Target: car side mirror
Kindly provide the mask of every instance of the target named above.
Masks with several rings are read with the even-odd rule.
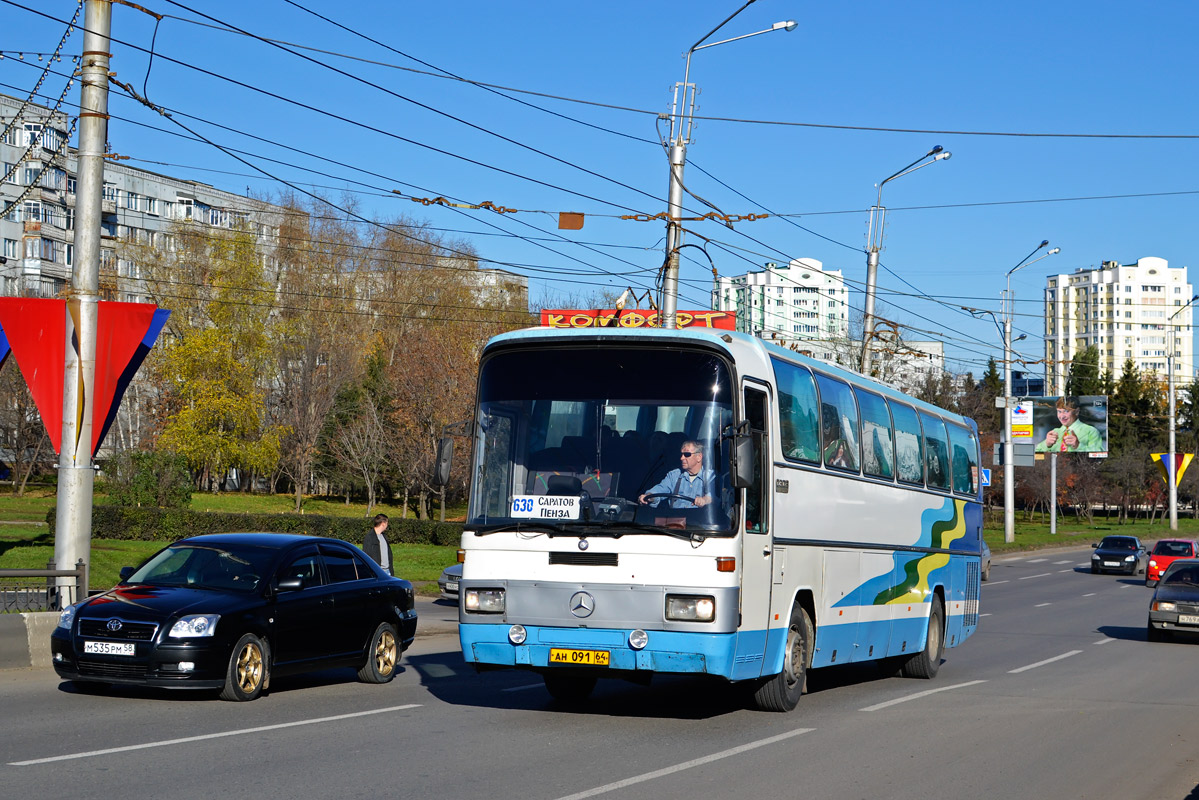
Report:
[[[120,568],[119,577],[120,582],[125,582],[135,572],[135,568],[131,566],[125,566]]]
[[[282,579],[277,583],[276,588],[278,592],[296,591],[302,589],[304,584],[302,578],[296,577]]]
[[[1098,543],[1094,543],[1090,546],[1094,549],[1098,547]]]

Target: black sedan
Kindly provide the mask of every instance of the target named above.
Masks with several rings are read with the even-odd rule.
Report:
[[[411,583],[388,575],[358,548],[338,540],[286,534],[242,533],[199,536],[178,541],[155,554],[137,569],[125,567],[115,588],[65,609],[51,638],[53,666],[60,677],[86,685],[121,684],[220,690],[222,699],[249,701],[269,687],[271,677],[337,666],[355,666],[362,681],[381,684],[392,679],[403,651],[413,642],[417,620]]]
[[[1105,537],[1098,543],[1091,546],[1096,549],[1091,558],[1090,569],[1092,573],[1109,572],[1120,572],[1130,575],[1141,573],[1147,569],[1149,553],[1136,536],[1114,535]]]
[[[1199,559],[1180,559],[1173,562],[1162,575],[1151,602],[1147,626],[1147,638],[1151,641],[1169,641],[1176,632],[1199,633]]]

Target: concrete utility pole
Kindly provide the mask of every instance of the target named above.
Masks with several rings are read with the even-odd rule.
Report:
[[[76,207],[75,260],[67,306],[62,433],[57,492],[55,554],[56,568],[71,569],[79,559],[89,566],[94,477],[92,461],[92,439],[98,306],[104,154],[107,140],[111,10],[111,0],[86,0],[84,40],[80,73],[81,89]],[[75,597],[75,602],[86,597],[88,580],[86,572],[82,587],[83,597]],[[70,342],[77,341],[79,353]]]
[[[1174,371],[1175,353],[1177,345],[1176,325],[1172,322],[1176,316],[1191,306],[1199,298],[1197,294],[1170,316],[1167,323],[1170,327],[1169,346],[1167,363],[1168,379],[1169,433],[1169,446],[1167,472],[1170,530],[1178,531],[1177,510],[1177,481],[1175,477],[1176,465],[1176,404]]]
[[[663,272],[660,327],[671,330],[676,327],[679,263],[679,251],[683,244],[683,230],[680,223],[684,190],[683,177],[687,146],[690,142],[695,104],[696,87],[689,82],[690,62],[692,54],[699,50],[779,30],[792,31],[798,24],[792,20],[777,22],[770,28],[707,44],[703,42],[757,0],[749,0],[694,44],[686,53],[684,81],[676,85],[672,106],[669,158],[670,174],[666,244],[666,264]]]

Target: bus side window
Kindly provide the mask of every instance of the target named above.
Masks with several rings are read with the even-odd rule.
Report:
[[[863,469],[867,475],[889,479],[893,478],[893,441],[890,414],[886,404],[882,397],[855,387],[862,421]]]
[[[784,458],[815,463],[820,462],[820,442],[817,424],[818,404],[815,386],[811,373],[805,368],[773,358],[773,366],[778,387],[780,423],[780,444]]]
[[[952,423],[948,425],[950,443],[952,450],[952,468],[953,488],[955,492],[972,496],[977,494],[977,445],[974,433],[964,427]]]
[[[894,421],[897,474],[900,481],[923,486],[924,480],[924,460],[923,439],[918,417],[914,409],[901,403],[889,401]]]
[[[859,424],[856,402],[849,385],[841,381],[819,374],[817,378],[821,402],[822,443],[824,462],[827,467],[855,472],[859,471],[861,452],[859,438]]]
[[[946,490],[950,489],[951,467],[949,460],[948,440],[944,422],[940,419],[922,411],[920,415],[924,430],[926,465],[928,486]]]

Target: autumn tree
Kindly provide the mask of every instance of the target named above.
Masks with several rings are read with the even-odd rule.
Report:
[[[0,447],[8,452],[10,476],[16,497],[22,496],[29,479],[43,462],[52,462],[54,457],[53,448],[31,394],[14,358],[10,358],[8,364],[0,370]]]

